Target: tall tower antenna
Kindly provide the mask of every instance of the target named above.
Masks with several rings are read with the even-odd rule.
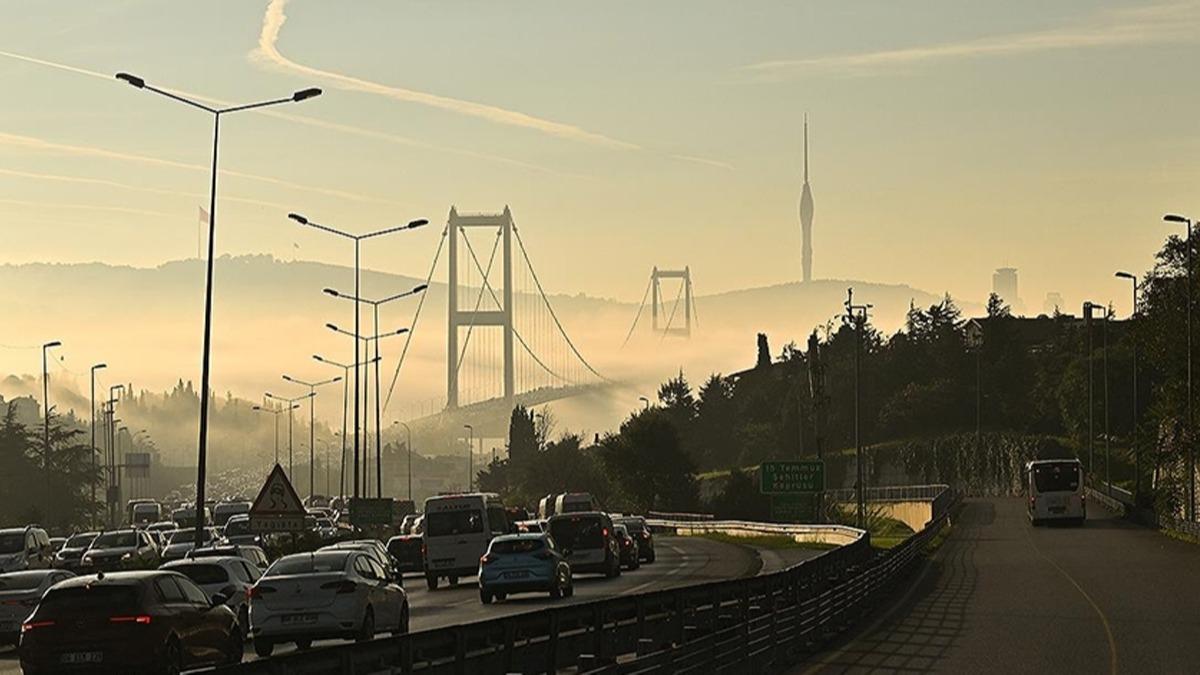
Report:
[[[799,213],[802,229],[802,280],[806,283],[811,281],[812,259],[812,227],[814,210],[812,195],[809,182],[808,155],[808,129],[807,114],[805,114],[803,127],[804,145],[804,180],[799,207]]]

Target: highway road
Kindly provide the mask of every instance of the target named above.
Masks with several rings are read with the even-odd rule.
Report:
[[[552,601],[545,594],[519,594],[488,606],[482,605],[474,578],[462,581],[456,587],[441,586],[437,591],[428,591],[422,576],[408,576],[405,582],[411,606],[411,629],[415,631],[487,619],[514,613],[538,611],[552,603],[571,603],[709,581],[755,575],[759,572],[763,561],[750,549],[699,538],[683,537],[661,537],[656,540],[657,561],[652,564],[645,564],[635,571],[624,571],[620,577],[612,580],[596,575],[581,575],[575,579],[575,593],[572,598]],[[0,675],[20,673],[15,653],[9,648],[0,653]],[[295,651],[294,645],[278,645],[275,654]],[[342,643],[336,640],[314,643],[314,648]],[[257,658],[248,644],[245,659],[250,660]],[[815,555],[820,551],[798,551],[802,555]]]
[[[851,636],[791,671],[798,674],[919,673],[1200,673],[1200,548],[1118,519],[1097,505],[1090,505],[1088,522],[1083,528],[1030,527],[1020,498],[967,500],[946,543],[911,577],[910,584]]]

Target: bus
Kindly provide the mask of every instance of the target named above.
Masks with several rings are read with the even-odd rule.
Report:
[[[1084,477],[1082,463],[1077,459],[1031,460],[1026,466],[1028,505],[1028,514],[1032,525],[1037,526],[1052,521],[1060,521],[1082,525],[1086,519],[1086,498],[1084,490]]]

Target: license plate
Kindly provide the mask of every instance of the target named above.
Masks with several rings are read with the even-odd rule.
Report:
[[[529,571],[515,571],[505,572],[504,575],[505,578],[525,578],[529,576]]]
[[[317,614],[295,614],[293,615],[287,615],[283,616],[282,621],[283,624],[302,624],[315,623],[317,619]]]
[[[91,652],[83,652],[65,653],[60,656],[60,662],[66,664],[89,664],[102,662],[103,656],[103,652],[97,651]]]

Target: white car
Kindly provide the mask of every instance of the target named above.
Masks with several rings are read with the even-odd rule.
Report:
[[[68,571],[59,569],[46,569],[15,572],[0,574],[0,643],[17,644],[22,623],[34,610],[45,591],[55,584],[76,575]]]
[[[313,640],[335,638],[369,640],[378,632],[386,631],[396,635],[406,633],[409,625],[409,603],[404,589],[389,578],[382,566],[366,553],[351,548],[289,555],[276,560],[250,591],[251,634],[256,654],[264,658],[270,656],[275,644],[294,641],[301,650],[309,648]]]
[[[172,561],[163,564],[160,569],[181,573],[186,576],[202,589],[208,598],[218,595],[226,597],[224,604],[234,611],[238,618],[238,625],[242,627],[243,638],[248,637],[250,622],[247,594],[261,575],[257,567],[244,558],[236,556],[214,556]]]

